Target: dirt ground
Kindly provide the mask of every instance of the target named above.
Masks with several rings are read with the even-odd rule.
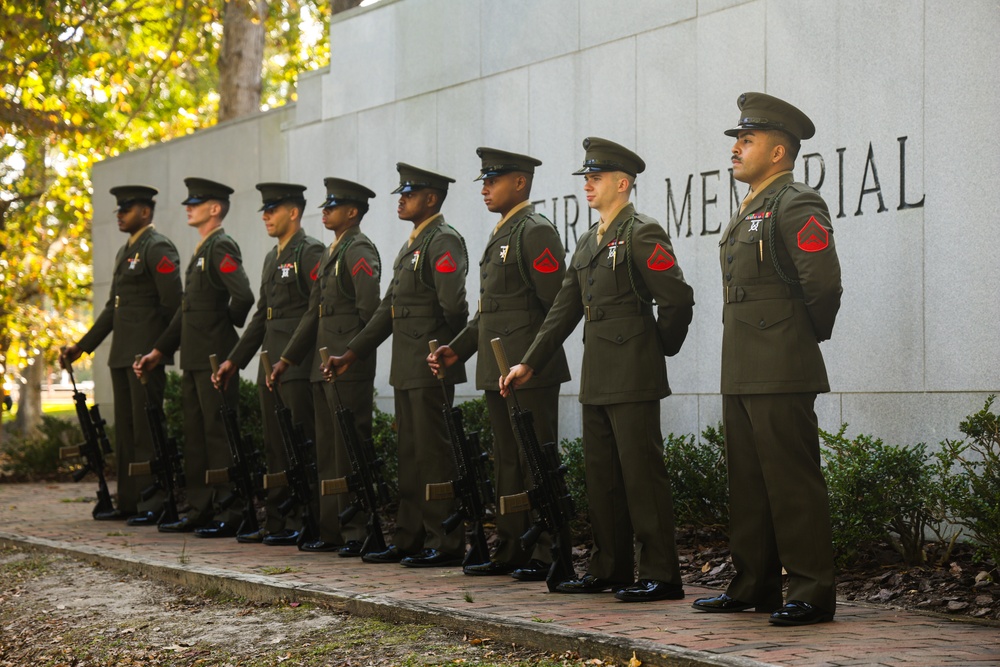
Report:
[[[431,626],[395,624],[347,615],[310,604],[259,604],[222,596],[212,591],[198,593],[147,579],[110,571],[67,557],[14,548],[0,550],[0,667],[85,667],[174,666],[267,667],[284,664],[311,667],[334,665],[369,667],[446,665],[551,667],[613,664],[596,660],[582,661],[575,654],[552,655],[492,641],[487,637],[468,637]]]

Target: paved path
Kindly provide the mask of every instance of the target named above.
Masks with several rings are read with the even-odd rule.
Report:
[[[772,627],[764,614],[702,614],[690,609],[690,600],[715,591],[687,585],[687,600],[637,604],[618,603],[610,594],[575,596],[548,593],[543,583],[522,583],[506,577],[467,577],[457,568],[421,570],[391,565],[372,565],[330,554],[308,554],[289,547],[238,544],[234,539],[205,540],[188,535],[161,534],[153,528],[129,528],[122,523],[96,522],[90,518],[92,502],[75,502],[94,490],[89,480],[79,484],[0,484],[0,540],[82,556],[90,561],[196,587],[212,588],[253,599],[319,600],[354,613],[446,626],[470,633],[556,651],[574,650],[586,657],[610,658],[623,665],[634,652],[644,665],[791,665],[897,665],[901,666],[1000,665],[1000,627],[852,603],[840,604],[835,622],[799,628]]]

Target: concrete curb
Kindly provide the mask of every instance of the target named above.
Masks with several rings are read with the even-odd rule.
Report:
[[[506,619],[480,612],[435,609],[425,605],[376,596],[355,593],[317,584],[280,581],[268,576],[242,573],[196,565],[173,564],[139,556],[112,555],[90,546],[75,546],[62,542],[0,531],[0,545],[10,545],[64,555],[111,569],[144,576],[196,590],[215,589],[230,595],[260,602],[295,601],[312,602],[360,616],[374,617],[384,620],[435,625],[477,636],[488,636],[500,641],[557,653],[568,651],[627,664],[634,653],[643,664],[652,667],[773,667],[765,663],[737,656],[722,656],[672,645],[668,646],[640,639],[631,639],[596,632],[575,631],[560,626]]]

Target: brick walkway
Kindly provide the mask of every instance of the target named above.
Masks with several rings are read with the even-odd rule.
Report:
[[[291,547],[244,546],[231,539],[207,540],[90,519],[91,502],[71,502],[94,492],[89,480],[78,485],[0,484],[0,540],[78,555],[101,564],[191,586],[217,589],[253,599],[319,600],[354,613],[446,626],[470,633],[556,651],[574,650],[586,657],[610,658],[622,665],[634,652],[645,665],[899,665],[903,666],[1000,665],[1000,627],[851,603],[840,604],[835,622],[799,628],[774,628],[765,615],[752,613],[708,615],[691,610],[690,600],[715,591],[687,585],[687,600],[637,604],[618,603],[610,594],[571,596],[548,593],[543,583],[520,583],[506,577],[467,577],[457,568],[420,570],[391,565],[370,565],[331,554],[308,554]]]

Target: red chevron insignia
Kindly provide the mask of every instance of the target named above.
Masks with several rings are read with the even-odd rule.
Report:
[[[239,264],[233,259],[231,255],[227,253],[220,263],[219,270],[223,273],[230,273],[235,272],[239,268]]]
[[[320,267],[320,263],[318,260],[316,264],[312,270],[309,275],[312,281],[316,281],[318,277],[319,267]]]
[[[547,274],[555,272],[558,270],[560,265],[558,260],[547,247],[538,257],[534,259],[532,265],[534,269],[541,273]]]
[[[453,259],[450,250],[437,259],[435,263],[435,270],[442,273],[451,273],[457,271],[457,265]]]
[[[651,270],[658,271],[667,271],[675,265],[675,260],[672,255],[668,252],[658,243],[647,260],[647,265]]]
[[[357,275],[358,271],[362,271],[369,276],[373,276],[373,271],[371,267],[366,260],[362,257],[355,264],[352,269],[352,276]]]
[[[156,269],[158,273],[165,274],[169,274],[176,270],[176,265],[168,258],[163,256],[157,265]]]
[[[797,235],[797,244],[800,249],[806,252],[818,252],[826,249],[829,245],[829,232],[818,222],[814,216],[811,216],[804,226],[800,229]]]

